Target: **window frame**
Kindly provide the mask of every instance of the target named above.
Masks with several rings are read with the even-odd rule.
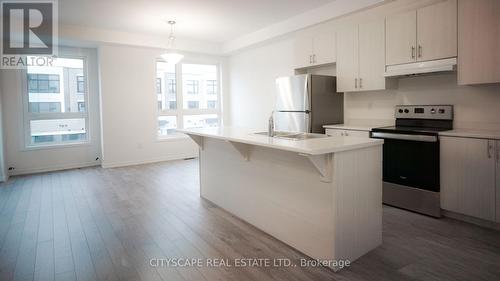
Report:
[[[183,128],[184,124],[184,116],[189,115],[195,115],[216,114],[218,119],[218,124],[220,127],[223,122],[222,107],[222,98],[221,87],[216,87],[216,91],[215,95],[217,95],[216,108],[198,109],[184,109],[183,89],[182,72],[182,64],[189,64],[210,65],[216,67],[216,81],[219,86],[221,83],[221,65],[219,62],[209,61],[201,61],[185,59],[175,65],[176,104],[177,104],[176,109],[164,109],[160,110],[156,104],[157,104],[156,94],[154,95],[157,112],[155,120],[156,124],[156,131],[157,139],[161,141],[164,140],[186,138],[185,134],[176,133],[169,135],[162,135],[158,134],[159,126],[158,118],[162,116],[175,116],[177,119],[177,129]],[[156,78],[156,62],[164,62],[164,60],[158,57],[155,62],[155,74],[154,78]],[[209,95],[213,97],[213,94]]]
[[[22,132],[24,141],[23,150],[37,150],[51,148],[59,148],[77,146],[87,146],[91,144],[92,137],[90,127],[90,116],[88,108],[91,101],[89,99],[89,91],[84,91],[84,93],[76,93],[84,96],[84,101],[86,104],[86,108],[85,112],[58,112],[38,113],[29,111],[29,103],[28,70],[27,68],[21,70],[22,95],[23,113],[23,128]],[[31,133],[30,122],[34,120],[53,120],[55,119],[85,119],[85,124],[86,134],[87,136],[85,140],[71,141],[40,144],[33,144],[31,141]],[[84,85],[85,89],[89,89],[89,70],[88,63],[89,57],[87,54],[78,52],[72,52],[64,53],[60,51],[58,58],[77,59],[83,60],[83,69]]]

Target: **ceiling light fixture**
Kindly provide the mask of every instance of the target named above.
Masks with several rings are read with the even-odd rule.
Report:
[[[177,23],[174,21],[168,21],[167,23],[171,26],[171,31],[169,37],[168,49],[167,49],[166,53],[162,54],[161,56],[167,63],[176,64],[184,57],[183,55],[175,51],[175,37],[173,34],[174,29],[173,31],[174,25]]]

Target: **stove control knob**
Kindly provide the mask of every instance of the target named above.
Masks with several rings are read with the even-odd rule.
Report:
[[[434,108],[431,109],[431,114],[435,114],[436,113],[436,109]]]
[[[408,109],[404,109],[404,113],[409,113],[409,110]]]
[[[398,111],[399,113],[403,113],[403,109],[399,109]]]
[[[442,109],[442,108],[438,110],[439,114],[444,114],[445,113],[445,109]]]

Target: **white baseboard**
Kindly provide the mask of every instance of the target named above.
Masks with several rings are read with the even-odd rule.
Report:
[[[57,171],[72,169],[88,167],[95,166],[99,166],[100,162],[93,161],[93,162],[78,163],[74,163],[61,165],[51,166],[39,168],[23,169],[17,169],[10,171],[9,172],[9,176],[32,174]]]
[[[189,158],[198,157],[198,153],[185,153],[187,154],[182,154],[169,157],[158,158],[139,160],[132,161],[110,162],[103,161],[102,166],[104,168],[114,168],[130,166],[138,165],[155,163],[168,161],[179,160]]]

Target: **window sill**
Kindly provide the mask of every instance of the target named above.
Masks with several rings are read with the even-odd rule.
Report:
[[[79,142],[63,144],[52,144],[42,145],[30,146],[26,146],[21,150],[24,151],[28,151],[43,150],[60,149],[69,148],[80,147],[91,146],[91,142],[85,141],[87,142]]]

